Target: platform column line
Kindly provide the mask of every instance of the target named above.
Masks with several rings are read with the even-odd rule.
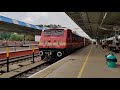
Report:
[[[87,56],[81,69],[77,77],[77,78],[81,78],[83,71],[87,63],[88,59],[89,56],[92,50],[93,46],[94,45],[92,45]]]

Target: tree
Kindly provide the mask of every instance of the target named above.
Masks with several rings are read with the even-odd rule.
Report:
[[[24,37],[25,36],[21,35],[13,33],[13,35],[12,33],[9,39],[9,40],[14,41],[23,41]]]
[[[0,35],[1,39],[2,40],[6,40],[7,36],[7,33],[4,32]]]
[[[26,35],[26,40],[29,41],[34,41],[35,40],[34,36],[30,35]]]
[[[0,35],[0,40],[9,40],[10,37],[12,33],[10,33],[2,32]]]
[[[11,38],[12,33],[7,33],[7,38],[5,39],[9,40],[10,36]]]
[[[23,41],[24,40],[24,36],[22,35],[18,35],[17,37],[17,41]]]
[[[13,41],[17,41],[17,35],[16,34],[12,34],[9,39],[9,40]]]
[[[41,24],[36,26],[43,27],[43,25]]]
[[[23,41],[24,39],[24,35],[21,35],[17,33],[8,33],[4,32],[0,34],[0,40],[4,40],[17,41]],[[26,35],[26,40],[30,41],[34,41],[35,40],[34,36],[30,35]]]

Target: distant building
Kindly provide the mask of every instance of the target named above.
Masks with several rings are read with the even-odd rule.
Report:
[[[42,36],[39,35],[35,35],[35,41],[39,42],[40,41],[40,37]]]

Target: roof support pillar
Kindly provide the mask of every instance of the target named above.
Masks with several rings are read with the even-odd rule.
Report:
[[[24,35],[24,44],[25,46],[26,38],[27,32],[25,32]]]
[[[113,26],[113,31],[115,31],[115,36],[118,36],[119,35],[120,27],[120,26]]]

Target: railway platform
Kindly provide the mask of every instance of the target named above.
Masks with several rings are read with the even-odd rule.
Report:
[[[26,50],[32,50],[32,46],[30,47],[9,47],[9,51],[12,52],[14,52]],[[6,53],[6,48],[0,48],[0,55],[2,53]],[[35,49],[38,49],[38,46],[35,46]]]
[[[117,53],[111,52],[115,55],[118,61],[116,64],[117,65],[116,68],[109,68],[106,63],[106,60],[105,55],[110,52],[107,48],[103,49],[102,48],[99,44],[97,48],[95,45],[90,45],[88,46],[83,48],[62,59],[53,64],[46,68],[34,74],[27,78],[120,78],[120,53]]]

